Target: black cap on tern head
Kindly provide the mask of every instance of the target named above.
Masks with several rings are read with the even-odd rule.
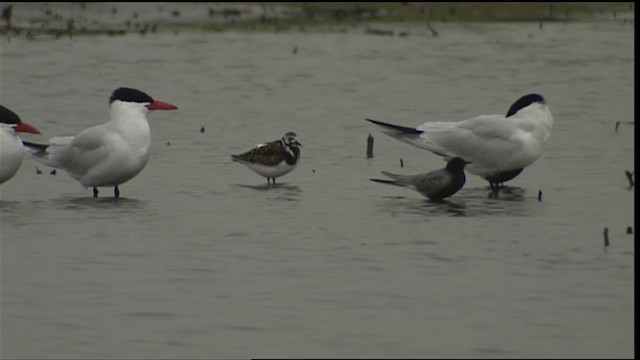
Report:
[[[515,102],[510,108],[507,113],[506,117],[510,117],[516,113],[521,109],[526,107],[533,103],[538,102],[544,103],[545,102],[544,98],[540,95],[536,94],[529,94],[522,97]]]
[[[1,105],[0,106],[0,121],[1,123],[10,124],[14,124],[18,125],[22,123],[22,122],[20,118],[17,114],[5,107]]]
[[[113,92],[110,98],[109,103],[110,105],[113,101],[117,100],[129,102],[146,103],[152,103],[154,100],[150,96],[143,92],[135,89],[130,88],[120,87]]]

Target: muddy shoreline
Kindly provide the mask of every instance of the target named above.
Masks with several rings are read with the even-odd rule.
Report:
[[[327,31],[331,32],[364,31],[373,35],[395,35],[392,29],[376,29],[374,25],[399,23],[423,23],[428,27],[432,24],[447,22],[503,22],[608,21],[634,22],[634,4],[617,2],[571,3],[413,3],[326,3],[247,3],[235,2],[213,3],[124,3],[120,2],[72,3],[4,2],[1,8],[0,36],[24,36],[30,39],[87,35],[122,35],[130,33],[148,34],[163,31],[179,32],[186,31],[218,32],[229,31]]]

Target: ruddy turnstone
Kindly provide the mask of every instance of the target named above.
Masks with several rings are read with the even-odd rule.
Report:
[[[114,187],[114,197],[119,198],[119,185],[133,178],[145,167],[150,155],[149,151],[151,143],[150,127],[147,118],[147,112],[155,110],[173,110],[178,108],[168,103],[155,100],[142,91],[121,87],[114,91],[109,100],[110,121],[84,130],[73,136],[51,138],[48,144],[25,143],[33,156],[46,165],[66,170],[71,177],[81,183],[85,188],[92,187],[94,198],[98,195],[98,187]]]
[[[492,190],[497,191],[502,182],[512,179],[520,173],[523,168],[531,164],[541,156],[544,144],[549,139],[554,120],[544,98],[537,94],[529,94],[518,99],[510,108],[506,116],[500,115],[483,115],[457,122],[428,122],[415,128],[400,126],[369,119],[367,120],[381,127],[384,133],[409,144],[425,149],[448,159],[459,156],[468,163],[467,170],[471,173],[481,176],[489,182]]]
[[[432,200],[438,201],[453,195],[461,189],[465,183],[466,179],[464,172],[465,161],[458,157],[449,160],[445,168],[418,175],[405,175],[395,174],[384,171],[381,173],[394,180],[371,179],[372,181],[406,187],[410,188],[417,191]]]
[[[287,132],[282,139],[259,145],[252,149],[239,155],[231,155],[232,160],[243,164],[256,173],[267,178],[267,184],[271,183],[275,184],[275,179],[288,173],[294,169],[299,162],[300,156],[300,147],[303,147],[296,138],[295,132]]]

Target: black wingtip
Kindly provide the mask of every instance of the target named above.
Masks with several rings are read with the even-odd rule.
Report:
[[[402,133],[409,134],[420,134],[424,132],[414,128],[395,125],[367,118],[365,118],[365,120],[375,124],[384,128],[394,130]]]
[[[381,183],[388,184],[397,185],[397,183],[396,182],[392,180],[380,179],[370,178],[370,181]]]
[[[375,124],[382,125],[386,125],[386,124],[379,121],[367,118],[365,118],[365,120],[371,122]]]
[[[25,146],[36,149],[40,151],[42,151],[46,150],[49,146],[48,144],[42,144],[34,143],[22,140],[24,141],[22,141],[24,145]]]

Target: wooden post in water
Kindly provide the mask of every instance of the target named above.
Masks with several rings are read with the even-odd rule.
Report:
[[[629,187],[634,187],[635,184],[634,179],[634,172],[627,170],[625,170],[625,175],[626,175],[629,182]]]
[[[372,135],[370,134],[369,133],[367,140],[367,158],[372,158],[373,156],[373,147],[374,139]]]

